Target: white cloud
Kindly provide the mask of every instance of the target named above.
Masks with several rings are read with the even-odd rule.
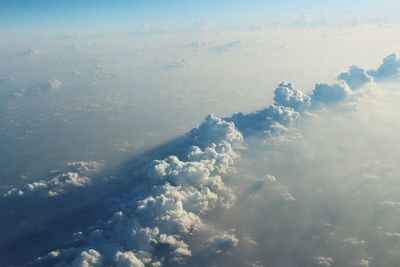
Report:
[[[75,162],[72,162],[68,163],[68,168],[69,166],[70,171],[75,172],[82,174],[86,174],[86,175],[95,173],[99,172],[103,169],[104,165],[104,162],[92,161],[79,161]]]
[[[220,253],[225,251],[229,251],[237,247],[239,243],[239,241],[236,237],[232,231],[228,232],[224,232],[220,233],[213,237],[210,241],[209,247],[216,253]]]
[[[335,104],[346,99],[350,94],[351,96],[351,91],[349,87],[344,83],[339,82],[334,84],[330,85],[322,83],[316,84],[312,94],[312,103],[317,106],[320,104],[326,104],[328,105]]]
[[[81,176],[75,172],[67,172],[56,176],[48,181],[42,180],[35,182],[29,183],[25,185],[20,188],[14,188],[10,189],[7,193],[2,196],[7,197],[25,197],[34,194],[39,194],[43,196],[53,197],[63,193],[70,188],[75,187],[82,187],[87,185],[91,183],[90,178],[85,176]]]
[[[321,256],[317,256],[316,258],[315,256],[315,261],[318,265],[325,266],[331,266],[333,262],[333,259],[331,257]]]
[[[211,114],[206,117],[204,121],[190,132],[190,136],[195,142],[195,144],[201,148],[209,147],[213,144],[219,144],[225,141],[229,143],[234,146],[238,146],[242,145],[243,141],[243,137],[241,133],[235,128],[235,124],[222,119],[218,118]]]
[[[345,243],[355,246],[357,246],[362,245],[366,243],[366,241],[358,239],[359,238],[353,237],[347,237],[349,238],[344,238],[342,241]]]
[[[377,80],[385,80],[393,78],[399,77],[400,73],[400,60],[397,56],[396,54],[391,54],[384,58],[383,62],[378,69],[374,70],[370,70],[368,73],[372,76]]]
[[[142,261],[141,261],[136,257],[134,253],[130,251],[124,252],[122,252],[118,251],[115,256],[115,259],[116,267],[145,267],[145,266]]]
[[[238,155],[233,149],[243,147],[243,138],[232,122],[227,122],[210,114],[201,124],[188,133],[188,137],[195,146],[189,147],[186,158],[182,160],[172,155],[163,160],[155,160],[148,167],[145,175],[149,178],[133,189],[133,195],[117,200],[115,214],[103,224],[97,227],[80,241],[86,244],[93,244],[95,250],[99,253],[98,258],[108,261],[121,262],[125,263],[130,260],[156,266],[161,263],[180,263],[193,254],[187,239],[193,234],[201,231],[205,233],[214,227],[203,222],[203,216],[211,211],[229,208],[232,204],[235,198],[232,190],[225,185],[221,175],[226,174]],[[212,241],[214,249],[222,250],[237,246],[238,241],[232,233],[220,233]],[[69,165],[80,170],[86,171],[97,168],[97,164],[76,162]],[[68,260],[72,255],[61,253],[60,260]],[[81,259],[87,249],[84,245],[82,252],[74,262]],[[134,254],[120,254],[120,250],[129,251]]]
[[[309,109],[310,104],[335,104],[346,99],[352,92],[342,81],[332,85],[317,84],[311,96],[307,96],[294,88],[292,84],[281,84],[275,91],[275,103],[267,108],[248,114],[238,113],[224,120],[210,115],[184,137],[188,145],[186,154],[179,150],[179,157],[173,154],[164,159],[152,161],[143,174],[143,182],[128,190],[126,194],[115,199],[109,208],[116,212],[106,220],[90,227],[86,234],[81,235],[78,243],[72,245],[80,252],[74,251],[73,256],[60,250],[57,257],[66,262],[97,266],[104,262],[116,265],[135,264],[139,266],[158,266],[162,264],[175,264],[182,263],[194,253],[192,243],[195,238],[198,246],[219,253],[239,247],[239,240],[233,232],[221,230],[207,220],[207,215],[216,211],[231,208],[236,197],[232,189],[226,184],[225,175],[230,173],[235,160],[239,157],[238,151],[244,147],[245,136],[279,132],[288,128]],[[96,164],[75,162],[69,165],[77,171],[64,179],[58,178],[54,181],[44,182],[36,187],[55,192],[66,185],[81,186],[87,181],[77,172],[88,173],[99,168]],[[260,187],[272,185],[269,191],[275,193],[285,201],[286,208],[290,206],[286,202],[300,199],[305,195],[288,192],[290,187],[279,185],[274,176],[268,175],[255,184]],[[332,266],[333,257],[319,256],[312,259],[315,263],[324,266]],[[363,244],[363,240],[350,237],[340,241],[353,245]],[[386,236],[397,237],[398,233],[385,233]],[[49,184],[55,188],[50,190]],[[312,110],[318,112],[317,108]]]
[[[254,112],[249,114],[237,113],[227,119],[228,121],[232,121],[239,130],[245,134],[261,134],[278,132],[285,129],[289,126],[299,117],[299,113],[294,110],[293,108],[273,105],[263,110]]]
[[[274,101],[277,106],[282,106],[292,108],[298,112],[302,112],[310,108],[311,102],[311,97],[302,93],[302,92],[294,88],[293,83],[287,83],[283,82],[274,90]]]
[[[93,249],[90,249],[86,251],[82,251],[80,255],[74,259],[71,265],[71,267],[99,267],[103,266],[102,261],[102,257],[100,253]]]
[[[356,90],[369,83],[373,82],[373,78],[367,73],[368,72],[359,66],[353,65],[349,67],[349,71],[339,74],[337,78],[339,80],[346,82],[349,87],[353,90]]]
[[[39,195],[45,197],[53,197],[63,193],[74,188],[87,186],[91,184],[91,180],[90,176],[101,171],[103,167],[103,162],[88,161],[88,162],[81,161],[75,162],[68,163],[68,167],[66,172],[57,175],[49,180],[41,180],[25,184],[21,187],[15,187],[11,188],[8,192],[3,195],[3,197],[25,197]]]

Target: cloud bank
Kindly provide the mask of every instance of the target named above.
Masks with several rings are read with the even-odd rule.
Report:
[[[295,88],[293,84],[282,82],[274,91],[274,103],[268,107],[248,114],[238,113],[223,119],[210,115],[205,118],[203,122],[187,133],[186,137],[191,145],[187,147],[185,155],[171,155],[161,160],[154,160],[141,175],[146,178],[143,182],[128,190],[126,194],[115,199],[110,207],[104,207],[115,211],[112,216],[88,229],[75,235],[76,242],[69,247],[52,251],[47,255],[36,259],[40,263],[50,262],[58,266],[171,266],[183,264],[194,255],[198,247],[217,254],[237,249],[242,241],[232,229],[221,229],[208,218],[214,213],[232,208],[237,198],[236,192],[228,186],[226,181],[234,170],[234,164],[239,158],[241,150],[245,149],[247,138],[253,136],[274,136],[286,131],[307,113],[318,113],[321,107],[329,108],[347,100],[357,90],[372,82],[383,73],[388,76],[396,76],[393,65],[399,64],[397,58],[390,55],[377,70],[367,72],[360,67],[351,66],[348,72],[341,73],[334,84],[316,84],[314,90],[308,95]],[[98,171],[101,167],[96,163],[70,163],[72,171],[61,174],[46,182],[42,181],[29,184],[19,189],[12,189],[6,196],[19,196],[43,191],[48,195],[57,195],[72,186],[77,187],[90,185],[89,173]],[[330,266],[334,264],[334,260],[327,256],[315,256],[314,260],[317,265]],[[276,193],[280,194],[285,201],[297,200],[285,187],[276,187]],[[275,182],[275,178],[268,176],[263,182]],[[346,238],[346,243],[353,243],[359,240]]]

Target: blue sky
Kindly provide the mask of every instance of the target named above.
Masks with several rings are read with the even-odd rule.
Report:
[[[63,24],[70,25],[93,24],[132,23],[143,21],[157,22],[161,24],[178,22],[182,23],[205,19],[227,22],[231,21],[236,22],[240,19],[245,20],[249,18],[260,21],[276,16],[281,17],[312,13],[317,14],[321,13],[321,17],[337,13],[356,17],[384,15],[393,19],[398,17],[395,10],[400,7],[399,1],[391,0],[378,1],[368,0],[356,0],[352,1],[336,0],[317,1],[313,0],[301,0],[297,1],[289,0],[249,0],[245,1],[237,0],[204,0],[200,1],[186,0],[116,0],[110,1],[100,0],[0,0],[0,26],[21,26],[46,25],[46,26]]]

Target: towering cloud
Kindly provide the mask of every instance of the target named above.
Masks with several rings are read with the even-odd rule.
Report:
[[[241,133],[236,130],[234,124],[226,121],[222,119],[218,118],[211,114],[207,116],[203,122],[199,126],[195,128],[190,132],[190,136],[195,142],[198,146],[204,148],[213,144],[218,144],[225,141],[234,145],[242,144],[243,140]]]
[[[119,266],[159,266],[164,263],[175,264],[180,263],[193,254],[188,241],[193,234],[199,232],[206,232],[214,226],[208,225],[203,219],[204,215],[214,210],[229,208],[236,198],[231,189],[226,186],[221,175],[228,173],[229,167],[238,156],[234,149],[242,148],[243,138],[232,122],[227,122],[210,114],[201,124],[189,132],[189,137],[196,146],[189,147],[187,155],[182,159],[172,155],[163,160],[154,160],[145,174],[148,178],[143,183],[132,189],[132,193],[118,200],[115,204],[115,214],[105,222],[95,227],[97,228],[79,241],[85,244],[77,255],[75,249],[68,249],[60,253],[53,252],[41,260],[53,257],[63,259],[65,264],[71,263],[73,267],[77,262],[83,266],[100,266],[104,263]],[[213,250],[217,248],[222,250],[233,249],[239,241],[232,233],[220,235],[216,238],[204,238],[205,244],[210,243],[209,247]],[[83,168],[82,164],[75,164]]]
[[[311,103],[311,97],[302,93],[302,92],[294,88],[293,83],[287,83],[283,82],[274,90],[274,97],[275,105],[280,106],[291,108],[298,112],[302,112],[306,110],[310,107]]]

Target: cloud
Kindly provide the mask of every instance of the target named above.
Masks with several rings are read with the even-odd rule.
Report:
[[[369,267],[370,265],[370,260],[365,259],[361,259],[358,264],[358,266],[363,267]]]
[[[397,56],[396,54],[391,54],[389,55],[383,59],[383,63],[380,65],[378,69],[368,71],[368,74],[372,76],[377,80],[385,80],[389,79],[398,78],[400,73],[400,60]]]
[[[100,162],[90,161],[87,162],[81,161],[79,162],[74,162],[68,163],[68,167],[66,172],[57,175],[49,180],[41,180],[26,184],[21,187],[13,187],[9,191],[2,196],[8,198],[15,198],[32,196],[53,197],[63,194],[67,191],[76,188],[88,186],[92,183],[90,175],[97,173],[101,171],[104,163]]]
[[[368,72],[359,66],[353,65],[349,67],[349,71],[339,74],[337,78],[340,81],[344,81],[352,90],[356,90],[369,83],[373,82],[373,78],[367,73]]]
[[[400,207],[400,202],[392,201],[386,201],[388,200],[384,201],[383,200],[382,204],[390,207]]]
[[[77,172],[81,174],[86,174],[86,175],[95,173],[99,172],[103,169],[104,165],[104,162],[92,161],[78,161],[76,162],[72,162],[68,163],[68,168],[70,171]]]
[[[231,207],[236,197],[230,188],[226,186],[221,175],[228,173],[229,167],[238,156],[234,149],[240,149],[243,145],[243,138],[232,122],[228,122],[209,114],[205,120],[188,133],[187,137],[194,146],[187,147],[187,155],[180,159],[174,154],[162,160],[154,160],[148,167],[144,174],[149,178],[131,190],[133,193],[118,200],[114,204],[116,211],[114,215],[79,240],[88,246],[82,246],[81,253],[73,259],[71,253],[59,253],[58,258],[63,261],[70,262],[87,262],[101,259],[116,265],[132,261],[149,265],[157,266],[162,263],[174,264],[184,262],[186,258],[192,255],[191,247],[188,241],[193,234],[201,232],[205,235],[213,226],[204,222],[203,217],[210,212]],[[212,239],[213,249],[222,250],[237,246],[238,241],[232,233],[220,234]],[[76,169],[86,171],[98,168],[96,164],[82,163],[78,162],[70,165]],[[203,243],[209,243],[208,239],[204,238]],[[120,251],[128,251],[123,255]],[[89,251],[89,243],[92,246]],[[89,257],[87,251],[91,252]]]
[[[99,266],[104,263],[113,266],[154,266],[183,264],[200,248],[205,251],[203,255],[219,254],[240,247],[242,243],[234,232],[212,223],[211,215],[234,208],[237,196],[227,180],[228,176],[235,170],[232,166],[239,158],[248,137],[269,134],[277,134],[287,131],[290,126],[307,112],[317,112],[320,105],[333,105],[345,100],[353,93],[346,83],[359,78],[360,70],[352,71],[351,67],[345,82],[341,81],[334,84],[317,84],[311,95],[304,94],[289,83],[281,83],[275,90],[274,103],[266,108],[248,114],[238,113],[223,119],[210,115],[184,136],[186,147],[182,148],[163,159],[155,159],[140,172],[141,182],[127,189],[125,193],[115,198],[103,208],[112,211],[113,215],[91,226],[68,243],[69,248],[56,250],[47,255],[67,264],[83,266]],[[76,162],[69,164],[70,171],[59,175],[47,182],[43,181],[33,187],[37,187],[39,192],[63,192],[67,186],[84,186],[91,182],[89,174],[98,172],[100,166],[94,162]],[[275,198],[276,205],[285,206],[285,212],[290,210],[290,206],[302,201],[305,192],[297,192],[282,184],[273,175],[267,175],[262,179],[258,179],[250,191],[253,198],[270,185],[266,198]],[[333,257],[318,256],[310,259],[320,266],[333,266]],[[365,241],[350,237],[339,240],[350,245],[361,245]],[[259,162],[260,156],[255,164],[255,168],[263,168]],[[397,233],[390,232],[393,238]],[[256,215],[261,212],[255,208]],[[308,192],[315,190],[307,187]],[[255,262],[255,258],[248,262]]]
[[[53,79],[48,81],[47,81],[45,85],[45,88],[49,89],[47,90],[51,90],[60,89],[61,88],[63,83],[61,83],[63,82],[57,79]]]
[[[331,266],[333,262],[333,259],[331,257],[321,256],[317,256],[316,258],[315,256],[315,261],[318,265],[325,266]]]
[[[366,243],[366,241],[358,239],[359,238],[351,237],[347,237],[349,238],[344,238],[342,241],[345,243],[355,246],[357,246],[362,245]]]
[[[294,88],[293,83],[288,83],[282,82],[274,91],[274,97],[275,105],[280,106],[291,108],[298,112],[303,112],[310,108],[311,102],[311,97],[302,93],[302,92]]]
[[[179,58],[166,62],[162,63],[162,64],[161,68],[166,70],[181,69],[189,65],[187,61],[183,58]]]
[[[141,261],[136,257],[134,253],[130,251],[124,252],[122,252],[118,251],[115,255],[115,259],[116,267],[145,267],[145,266],[142,261]]]
[[[25,51],[19,53],[16,55],[23,56],[33,56],[37,55],[42,54],[42,51],[38,49],[30,48],[32,49],[29,49]]]
[[[202,123],[197,126],[197,127],[190,131],[190,138],[194,140],[195,144],[200,147],[203,148],[207,147],[213,144],[218,144],[224,141],[231,144],[236,147],[242,145],[244,140],[241,132],[236,129],[234,123],[218,118],[211,114],[206,117]]]
[[[35,85],[28,89],[23,88],[16,91],[13,95],[16,97],[23,97],[24,95],[33,94],[41,94],[47,92],[55,91],[63,87],[63,82],[60,80],[56,79],[52,79]]]
[[[284,130],[289,126],[299,117],[299,113],[292,108],[282,106],[272,105],[260,111],[257,111],[249,114],[237,113],[228,118],[225,120],[233,122],[238,129],[246,135],[257,134],[268,134],[278,132]]]
[[[314,89],[312,93],[312,101],[313,105],[317,105],[324,104],[330,105],[335,104],[346,99],[348,96],[352,94],[350,89],[346,84],[342,82],[340,82],[330,85],[322,83],[316,84]]]
[[[82,251],[80,255],[72,262],[71,267],[94,267],[99,266],[97,267],[103,266],[102,261],[102,257],[100,253],[93,249],[90,249],[86,251]]]
[[[222,232],[213,237],[210,241],[209,248],[210,248],[216,253],[221,253],[225,251],[229,251],[237,247],[239,243],[239,241],[236,237],[233,232]]]
[[[25,185],[20,188],[13,188],[8,191],[3,197],[23,197],[28,196],[34,194],[39,194],[43,196],[53,197],[63,193],[67,190],[74,187],[83,187],[91,183],[90,178],[83,176],[79,176],[79,174],[74,172],[68,172],[66,173],[60,174],[48,181],[42,180],[35,182],[29,183]]]
[[[242,46],[243,45],[241,40],[237,40],[233,41],[225,43],[218,45],[215,46],[211,48],[211,51],[219,53],[224,53],[232,51],[232,50]]]

